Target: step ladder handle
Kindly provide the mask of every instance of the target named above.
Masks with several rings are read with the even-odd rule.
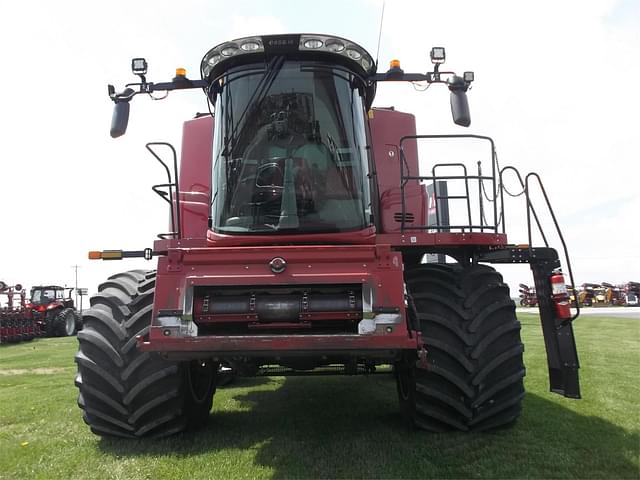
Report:
[[[558,222],[539,174],[532,172],[525,177],[525,190],[528,198],[529,185],[529,179],[533,177],[537,181],[546,203],[550,214],[553,220],[556,231],[561,242],[566,263],[569,274],[571,285],[575,288],[575,283],[570,260],[566,243]],[[580,313],[580,308],[579,303],[576,298],[576,314],[572,316],[571,321],[576,319]]]
[[[505,166],[500,172],[500,185],[502,186],[501,191],[505,191],[503,178],[505,171],[514,171],[523,190],[518,196],[524,193],[525,195],[527,206],[527,222],[528,244],[532,246],[532,238],[530,214],[532,214],[536,223],[539,232],[546,247],[549,247],[549,243],[544,233],[538,216],[530,199],[526,185],[519,171],[514,166]],[[503,206],[503,234],[505,227],[504,202],[502,194],[501,195]]]

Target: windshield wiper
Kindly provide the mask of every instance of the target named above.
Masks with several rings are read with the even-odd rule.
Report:
[[[231,124],[231,132],[226,137],[223,147],[218,154],[215,159],[213,168],[215,169],[220,156],[224,156],[227,160],[232,157],[229,150],[230,145],[233,149],[233,145],[237,136],[237,132],[242,132],[242,127],[246,121],[245,117],[251,108],[252,111],[257,103],[261,103],[266,93],[271,86],[277,75],[284,63],[284,56],[276,56],[270,60],[252,95],[248,101],[235,125]],[[212,207],[218,194],[217,188],[212,197],[211,205]],[[228,168],[225,168],[227,179],[227,185],[229,185],[229,173]],[[225,109],[225,120],[229,118],[229,114]],[[233,111],[231,111],[231,118],[233,118]]]
[[[262,77],[258,83],[253,93],[242,112],[236,124],[232,127],[232,131],[226,139],[221,153],[226,157],[230,156],[229,146],[233,147],[238,133],[242,132],[242,128],[251,115],[246,115],[249,112],[253,113],[258,110],[262,102],[282,67],[284,63],[284,56],[277,56],[270,61]]]

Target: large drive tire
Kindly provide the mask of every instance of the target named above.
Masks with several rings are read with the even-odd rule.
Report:
[[[74,309],[73,312],[74,312],[75,322],[76,333],[80,330],[82,329],[82,316],[80,312]]]
[[[154,354],[136,349],[136,336],[147,336],[150,325],[155,285],[155,272],[132,271],[115,275],[100,286],[98,294],[91,298],[91,307],[83,316],[83,328],[78,332],[79,350],[75,358],[78,368],[75,385],[79,388],[78,404],[83,411],[84,420],[96,435],[133,438],[146,437],[163,437],[191,428],[196,428],[206,423],[212,404],[218,365],[210,361],[174,362],[164,360]]]
[[[426,352],[426,364],[416,366],[415,353],[396,365],[397,386],[403,413],[412,426],[435,432],[454,430],[483,430],[507,426],[514,424],[521,411],[521,403],[525,393],[523,382],[525,371],[523,360],[524,347],[520,337],[520,324],[515,315],[515,306],[509,295],[509,289],[498,272],[489,266],[481,265],[465,268],[458,265],[426,264],[408,271],[405,275],[410,307],[416,315]]]
[[[56,336],[56,332],[55,328],[56,324],[55,320],[60,311],[56,310],[51,310],[44,313],[45,336],[48,337],[52,337]]]
[[[75,311],[71,308],[64,308],[52,319],[52,331],[53,335],[58,337],[71,336],[76,332],[77,328]]]

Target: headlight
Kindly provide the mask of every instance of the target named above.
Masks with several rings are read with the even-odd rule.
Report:
[[[236,45],[232,44],[223,47],[220,52],[223,56],[229,57],[232,56],[237,53],[238,49]]]
[[[304,47],[310,49],[317,49],[323,46],[323,41],[318,39],[312,38],[313,39],[308,39],[304,41]]]

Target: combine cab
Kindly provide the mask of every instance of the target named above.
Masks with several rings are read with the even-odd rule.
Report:
[[[52,285],[31,287],[30,305],[33,315],[41,330],[49,337],[60,336],[69,336],[74,335],[81,326],[81,318],[75,308],[74,303],[71,297],[72,288],[63,287]],[[65,290],[69,292],[65,296]]]
[[[513,167],[499,168],[492,138],[474,135],[417,135],[414,116],[391,108],[372,108],[376,88],[387,82],[416,82],[448,88],[454,123],[464,126],[471,124],[466,92],[474,78],[472,71],[459,76],[443,69],[444,48],[431,50],[432,72],[407,74],[395,60],[388,71],[379,74],[373,58],[359,45],[339,37],[299,34],[242,38],[213,47],[202,59],[200,80],[190,80],[180,68],[171,82],[153,83],[146,80],[147,62],[140,57],[131,62],[138,81],[119,93],[109,85],[110,97],[115,103],[111,134],[115,138],[126,132],[131,99],[140,94],[156,95],[183,89],[202,89],[211,112],[184,123],[180,171],[173,146],[153,142],[146,147],[167,171],[167,182],[152,187],[170,205],[171,231],[160,234],[153,247],[134,251],[110,250],[90,252],[90,259],[158,258],[154,270],[117,273],[98,288],[78,336],[78,402],[87,424],[97,435],[127,437],[166,436],[204,423],[209,417],[221,363],[242,375],[388,374],[392,365],[404,419],[412,426],[431,431],[482,430],[511,425],[520,415],[525,373],[520,328],[507,284],[490,264],[529,263],[532,269],[547,353],[551,390],[568,398],[579,398],[578,365],[569,301],[558,253],[546,243],[534,248],[531,238],[540,224],[528,193],[533,187],[545,192],[537,174],[520,175]],[[509,243],[504,229],[503,176],[515,177],[526,199],[529,239],[527,246]],[[485,153],[482,163],[474,153],[463,161],[439,154],[442,142],[452,145],[476,144]]]

